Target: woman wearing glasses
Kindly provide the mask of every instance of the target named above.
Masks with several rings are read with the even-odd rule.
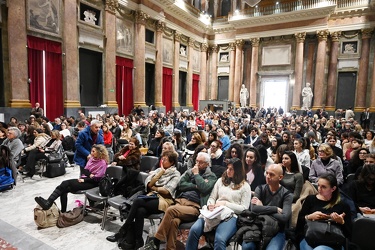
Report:
[[[209,149],[208,150],[208,154],[210,155],[211,161],[211,168],[212,172],[214,172],[219,179],[225,170],[224,158],[224,154],[221,148],[222,146],[221,142],[219,140],[215,140],[217,141],[212,142]]]

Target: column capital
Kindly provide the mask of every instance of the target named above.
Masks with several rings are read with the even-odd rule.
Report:
[[[301,32],[299,33],[295,33],[294,35],[296,39],[297,43],[303,43],[305,40],[306,36],[306,32]]]
[[[155,25],[156,31],[159,32],[163,32],[165,28],[165,22],[163,22],[159,20],[158,20]]]
[[[188,44],[190,47],[194,47],[195,38],[194,40],[194,38],[189,38],[188,40]]]
[[[202,43],[201,46],[201,51],[203,52],[207,52],[208,48],[208,44],[206,43]]]
[[[150,16],[144,12],[142,11],[136,11],[135,15],[136,23],[143,24],[145,25],[147,20],[148,18],[149,20]]]
[[[362,37],[362,39],[370,39],[374,30],[373,28],[369,28],[367,29],[361,29]]]
[[[319,41],[327,41],[328,35],[329,35],[329,31],[327,30],[319,30],[321,31],[317,31],[317,36]]]
[[[106,0],[105,3],[105,10],[110,12],[114,14],[116,13],[116,10],[119,6],[118,0]]]
[[[219,49],[219,47],[216,43],[215,45],[210,46],[211,52],[214,53],[218,53]]]
[[[336,32],[331,32],[330,34],[332,42],[338,42],[341,36],[341,31],[334,31]]]
[[[255,47],[259,47],[260,39],[261,38],[251,38],[250,41],[252,46]]]
[[[175,41],[176,41],[180,42],[181,40],[181,33],[180,33],[176,31],[175,30],[174,37]]]
[[[245,42],[243,41],[245,40],[239,39],[241,40],[236,40],[235,42],[236,46],[238,49],[242,49]]]
[[[229,47],[230,51],[235,51],[236,47],[236,43],[235,42],[231,42],[230,44],[229,42]]]

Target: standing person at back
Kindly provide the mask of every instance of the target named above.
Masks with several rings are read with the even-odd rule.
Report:
[[[91,149],[94,144],[104,144],[103,133],[101,129],[101,124],[99,120],[92,120],[90,126],[88,126],[79,133],[76,141],[75,144],[76,149],[74,157],[74,162],[78,165],[80,166],[81,173],[87,162],[90,159],[91,155],[90,156]]]

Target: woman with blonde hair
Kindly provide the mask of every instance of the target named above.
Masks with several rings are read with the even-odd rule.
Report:
[[[318,158],[312,162],[309,175],[309,179],[313,184],[317,184],[317,182],[320,176],[325,173],[333,173],[337,179],[338,185],[342,185],[344,180],[343,177],[343,171],[340,165],[340,163],[337,159],[333,152],[332,148],[327,144],[321,144],[318,149]]]
[[[107,150],[104,145],[94,144],[91,150],[90,157],[85,167],[82,171],[82,176],[78,179],[71,179],[63,181],[51,194],[47,200],[41,197],[35,197],[35,201],[45,210],[49,209],[57,198],[60,197],[61,205],[61,212],[66,212],[67,208],[67,194],[77,192],[77,191],[90,189],[98,186],[100,181],[105,174],[107,168],[108,160],[108,154]]]

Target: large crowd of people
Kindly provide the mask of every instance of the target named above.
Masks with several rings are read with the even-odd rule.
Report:
[[[168,249],[175,249],[178,225],[185,222],[195,222],[190,231],[186,246],[196,249],[201,235],[213,229],[215,249],[225,249],[227,242],[238,230],[236,220],[244,209],[273,217],[276,221],[280,230],[267,241],[269,249],[282,249],[285,243],[285,230],[296,229],[297,238],[301,249],[311,249],[317,246],[309,245],[302,232],[307,220],[331,219],[341,227],[345,235],[350,238],[351,224],[357,214],[375,214],[375,143],[374,132],[369,128],[368,113],[357,121],[351,109],[337,110],[331,116],[324,109],[314,112],[309,110],[285,112],[280,108],[243,108],[225,111],[178,111],[163,113],[151,108],[147,114],[137,106],[130,115],[108,114],[92,116],[79,112],[77,117],[56,117],[52,123],[44,114],[37,104],[28,119],[22,122],[16,117],[12,117],[9,122],[0,124],[0,143],[10,149],[12,163],[27,177],[34,176],[36,161],[45,157],[61,145],[74,151],[74,163],[81,167],[80,179],[63,181],[47,200],[39,196],[34,200],[47,210],[56,198],[62,198],[62,209],[66,211],[66,193],[98,185],[100,178],[104,175],[106,166],[117,165],[124,167],[123,175],[132,181],[140,170],[141,154],[159,157],[158,164],[152,167],[145,184],[148,194],[156,195],[155,199],[136,199],[124,225],[114,236],[109,236],[107,240],[120,242],[127,249],[159,249],[161,242],[167,242]],[[166,213],[154,239],[145,245],[142,239],[143,221],[147,215],[162,212]],[[220,220],[216,223],[199,215],[199,209],[204,207],[210,211],[224,207]],[[244,238],[242,244],[243,249],[256,249],[260,244]],[[129,230],[135,231],[135,242],[122,242]],[[302,194],[307,184],[312,184],[316,189],[310,196]],[[359,211],[350,211],[349,201],[354,203]],[[303,202],[299,210],[292,208],[297,202]],[[345,193],[346,199],[340,199],[341,193]],[[291,217],[296,217],[296,223],[291,223]],[[326,246],[326,249],[334,249],[338,246]]]

